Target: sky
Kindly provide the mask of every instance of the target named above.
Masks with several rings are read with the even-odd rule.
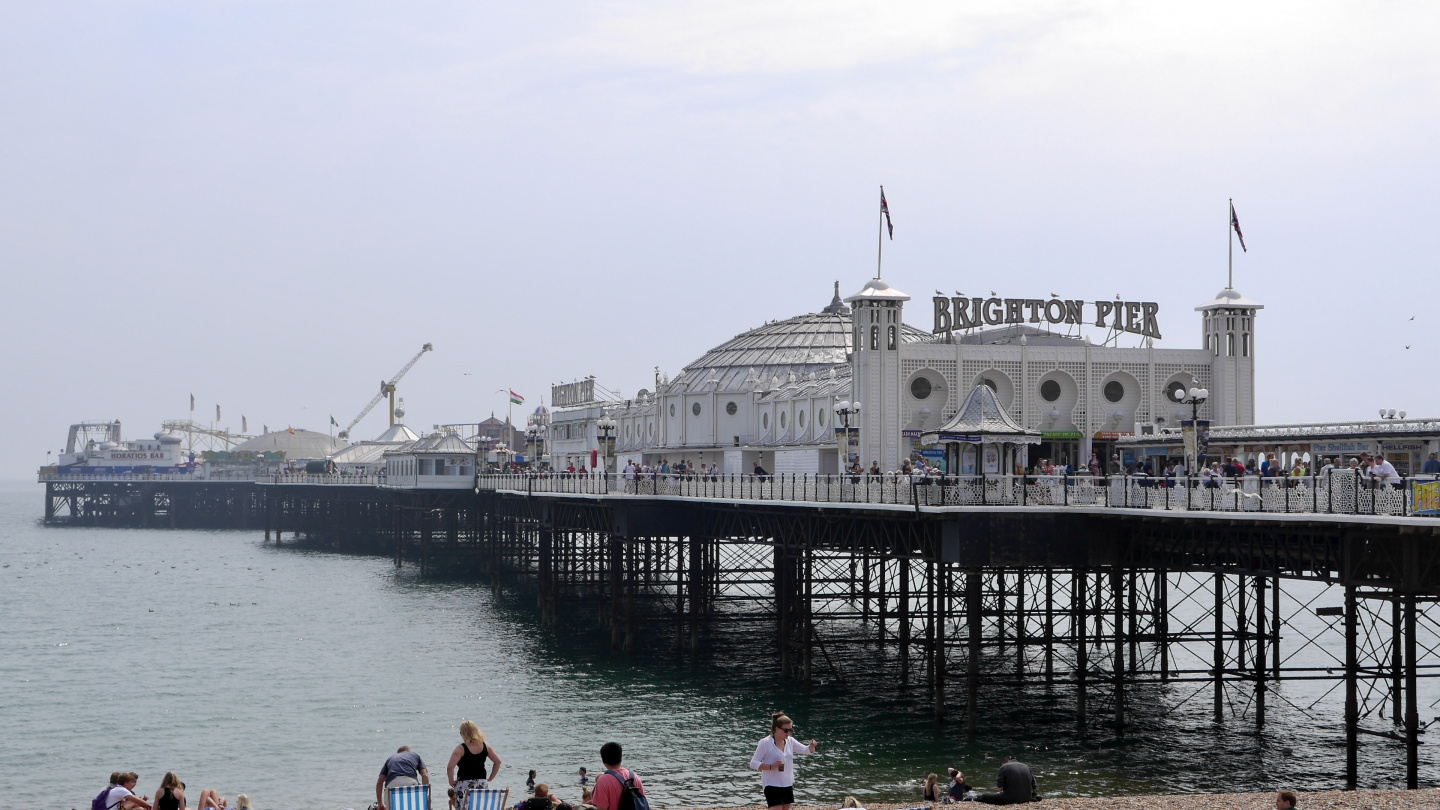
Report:
[[[508,388],[535,406],[554,384],[588,376],[627,396],[746,329],[824,307],[836,282],[850,295],[875,273],[879,185],[884,184],[896,230],[885,246],[884,279],[915,297],[905,320],[928,331],[932,292],[1158,301],[1162,347],[1200,347],[1198,306],[1226,285],[1229,198],[1234,199],[1249,251],[1235,250],[1235,288],[1266,306],[1256,323],[1257,419],[1268,424],[1368,417],[1384,406],[1438,418],[1440,202],[1440,6],[1432,3],[846,2],[244,2],[0,2],[0,368],[8,389],[0,404],[0,478],[31,476],[74,421],[121,419],[127,438],[150,436],[164,419],[195,417],[231,428],[344,426],[425,341],[435,344],[399,385],[412,427],[506,415]],[[367,439],[387,424],[379,407],[353,433]]]

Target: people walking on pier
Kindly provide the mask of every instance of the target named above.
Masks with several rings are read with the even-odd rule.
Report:
[[[378,810],[385,810],[385,792],[387,788],[422,784],[429,785],[430,781],[428,771],[419,755],[414,753],[407,744],[397,748],[397,753],[389,757],[382,766],[375,786]]]
[[[749,767],[761,771],[763,789],[768,807],[789,810],[794,802],[794,756],[813,754],[819,745],[813,738],[805,745],[793,739],[793,721],[782,712],[774,712],[771,717],[772,725],[771,733],[760,740]]]
[[[618,742],[608,742],[601,747],[600,753],[605,772],[596,778],[591,804],[599,810],[640,810],[636,805],[636,796],[645,797],[646,793],[639,776],[629,769],[621,766],[623,750]]]
[[[1430,453],[1421,470],[1425,474],[1440,474],[1440,459],[1437,459],[1437,453]]]
[[[997,779],[998,792],[990,792],[979,794],[978,801],[989,804],[1016,804],[1030,802],[1038,793],[1036,782],[1028,766],[1009,757],[1002,757]]]
[[[471,790],[485,789],[498,773],[502,764],[499,755],[486,741],[484,734],[472,720],[463,720],[458,729],[463,742],[456,747],[447,765],[446,771],[448,782],[457,792],[457,799],[461,807],[467,806],[468,795]],[[487,758],[493,766],[487,775]]]

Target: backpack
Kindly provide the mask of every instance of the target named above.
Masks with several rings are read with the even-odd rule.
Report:
[[[636,784],[634,779],[635,773],[631,770],[629,779],[622,779],[616,770],[609,770],[605,772],[621,782],[621,795],[617,807],[613,810],[650,810],[648,799]]]
[[[116,786],[114,785],[109,785],[98,794],[92,801],[92,806],[91,810],[108,810],[109,805],[105,804],[109,794]]]

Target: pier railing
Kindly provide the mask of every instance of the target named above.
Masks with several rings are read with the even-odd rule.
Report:
[[[261,482],[277,484],[332,485],[371,486],[384,485],[387,477],[376,475],[299,474],[280,474],[260,477]]]
[[[478,475],[477,487],[482,490],[589,495],[693,497],[698,498],[823,503],[859,503],[934,506],[1079,506],[1168,511],[1395,515],[1435,514],[1440,496],[1440,482],[1432,476],[1395,479],[1387,483],[1349,471],[1337,470],[1314,476],[1275,478],[1252,476],[1221,478],[1068,475],[1062,476],[999,475],[933,476],[780,473],[764,475],[734,474],[572,474],[559,473]]]

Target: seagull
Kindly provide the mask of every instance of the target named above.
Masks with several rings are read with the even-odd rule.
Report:
[[[1057,298],[1061,297],[1059,295],[1052,292],[1053,293],[1050,293],[1051,298]]]
[[[1408,350],[1412,347],[1409,345],[1407,345],[1405,346],[1406,350]]]
[[[961,291],[956,291],[955,295],[959,297],[964,297],[964,293],[960,292]]]
[[[993,291],[991,291],[990,295],[991,297],[995,297],[999,294],[997,292]]]
[[[934,293],[938,296],[944,297],[944,293],[942,292],[938,289],[936,289]]]
[[[1413,316],[1408,320],[1413,321],[1415,320],[1415,316]]]

